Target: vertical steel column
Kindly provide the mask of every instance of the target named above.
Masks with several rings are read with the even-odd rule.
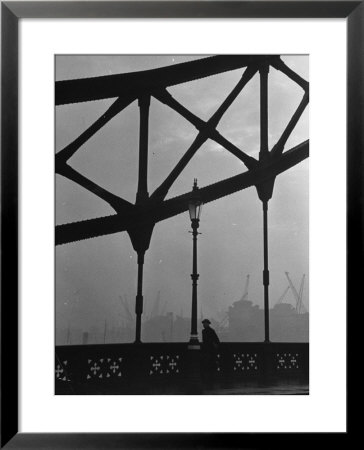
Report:
[[[192,219],[193,239],[193,268],[191,276],[192,282],[192,300],[191,323],[191,330],[190,343],[195,344],[199,344],[197,325],[198,304],[197,301],[197,283],[199,276],[197,272],[197,239],[199,223],[199,219]]]
[[[144,258],[145,252],[141,250],[138,254],[138,275],[137,286],[136,305],[135,309],[136,317],[136,326],[135,343],[141,343],[141,319],[143,311],[143,297],[142,293],[143,279],[143,272]]]
[[[261,67],[259,71],[260,73],[260,148],[259,159],[260,161],[264,159],[268,156],[268,81],[269,65],[265,64],[265,65]]]
[[[139,144],[139,167],[138,188],[136,198],[136,203],[142,203],[147,200],[149,195],[148,192],[147,182],[148,170],[148,143],[149,121],[150,95],[144,95],[139,98],[138,103],[140,110]],[[136,303],[135,308],[136,320],[135,343],[141,343],[141,324],[143,309],[143,272],[145,251],[147,247],[143,243],[143,235],[133,238],[136,240],[138,271]]]
[[[268,144],[268,81],[269,65],[266,64],[260,68],[260,147],[259,160],[263,162],[269,157]],[[268,201],[270,197],[267,191],[265,195],[263,194],[261,198],[263,207],[263,249],[264,261],[263,276],[264,300],[265,342],[269,342],[269,280],[268,257]]]
[[[269,335],[269,280],[268,257],[268,220],[267,216],[268,210],[268,201],[263,201],[263,225],[264,257],[263,281],[264,291],[264,310],[265,332],[265,342],[270,342]]]
[[[136,199],[137,203],[143,202],[149,197],[147,184],[148,166],[148,143],[149,121],[150,95],[144,95],[139,98],[138,104],[140,109],[140,116],[139,139],[139,170],[138,189]]]

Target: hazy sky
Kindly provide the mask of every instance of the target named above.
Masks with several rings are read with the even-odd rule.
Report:
[[[259,306],[263,304],[262,270],[263,266],[262,207],[255,189],[252,187],[203,206],[200,224],[198,246],[199,274],[198,296],[204,317],[213,317],[242,297],[247,274],[250,274],[249,299]],[[102,326],[106,318],[111,326],[120,323],[122,311],[119,295],[126,295],[134,312],[137,269],[136,256],[127,233],[118,233],[56,247],[56,309],[57,327],[73,326],[85,329],[92,325]],[[288,285],[284,272],[288,271],[297,289],[304,273],[306,278],[303,300],[308,307],[309,236],[308,159],[276,178],[273,197],[269,204],[270,303],[272,307]],[[192,241],[189,216],[187,212],[155,225],[150,248],[146,254],[144,270],[144,311],[147,316],[153,308],[157,293],[161,290],[161,304],[167,302],[166,310],[190,316],[191,299]],[[134,203],[137,186],[139,108],[135,100],[130,106],[114,118],[82,147],[69,161],[71,166],[106,189]],[[197,131],[192,125],[166,106],[152,99],[150,113],[148,188],[150,195],[166,177],[193,141]],[[61,80],[129,72],[155,68],[200,58],[200,56],[57,56],[56,61],[56,79]],[[259,76],[254,76],[221,120],[218,130],[245,152],[257,158],[259,150]],[[190,191],[195,177],[201,187],[246,171],[245,166],[227,151],[209,139],[199,150],[169,191],[167,199]],[[240,78],[244,68],[169,88],[174,97],[202,119],[209,119]],[[61,176],[56,174],[56,224],[115,214],[110,206],[86,190]],[[273,146],[302,98],[303,91],[283,74],[271,68],[269,79],[269,146]],[[105,111],[114,99],[104,100],[56,107],[56,152],[72,141]],[[287,150],[308,138],[308,107],[286,145]],[[307,80],[309,68],[307,56],[283,56],[285,63]],[[289,292],[285,300],[295,305],[293,294]]]

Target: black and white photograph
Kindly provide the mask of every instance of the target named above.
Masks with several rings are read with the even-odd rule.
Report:
[[[309,395],[309,319],[309,56],[305,54],[259,55],[156,55],[56,54],[55,62],[55,395]]]

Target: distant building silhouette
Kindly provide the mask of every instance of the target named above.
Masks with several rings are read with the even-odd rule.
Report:
[[[233,303],[229,308],[228,315],[228,324],[224,331],[222,340],[247,342],[252,341],[262,341],[264,337],[264,312],[258,305],[254,305],[251,301],[241,300]],[[270,309],[270,319],[271,341],[301,342],[308,342],[309,336],[309,313],[298,314],[295,307],[288,303],[280,303]]]
[[[217,332],[222,342],[260,342],[264,340],[264,312],[258,305],[254,305],[252,301],[242,299],[233,303],[225,314],[220,314],[220,320],[215,320],[211,317],[212,326]],[[289,303],[280,302],[270,309],[270,335],[272,341],[291,342],[308,342],[309,336],[309,312],[298,314],[296,308]],[[142,342],[188,342],[191,325],[191,318],[179,316],[169,312],[153,316],[143,322],[142,327]],[[56,345],[103,344],[105,335],[104,324],[99,326],[93,325],[87,330],[69,327],[56,330]],[[115,324],[108,328],[105,343],[125,343],[134,341],[134,330],[130,323],[123,322],[119,325]],[[198,329],[200,340],[202,327],[200,323]]]
[[[228,313],[228,341],[259,341],[263,340],[264,326],[264,321],[263,312],[258,305],[253,305],[252,301],[245,300],[241,300],[233,303],[229,308]]]
[[[298,342],[309,342],[309,316],[308,312],[298,314],[295,307],[287,303],[282,303],[274,306],[270,311],[271,337],[273,341]]]

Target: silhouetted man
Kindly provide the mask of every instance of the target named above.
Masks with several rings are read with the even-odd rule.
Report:
[[[212,378],[214,374],[216,367],[216,360],[218,348],[220,342],[218,337],[216,333],[210,326],[211,322],[207,319],[204,319],[202,322],[204,328],[202,331],[202,341],[203,363],[203,373],[205,378]]]

